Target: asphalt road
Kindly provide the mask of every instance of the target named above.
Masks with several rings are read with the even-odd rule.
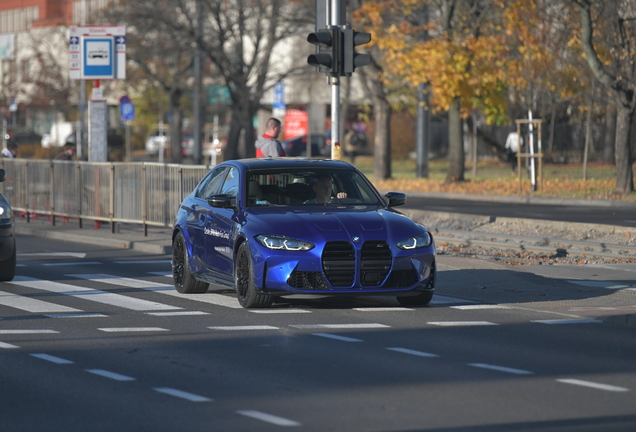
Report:
[[[630,206],[607,206],[576,204],[543,204],[539,202],[514,202],[514,200],[499,201],[486,201],[456,198],[449,198],[433,196],[425,196],[415,193],[409,193],[405,208],[431,211],[479,215],[486,216],[523,218],[559,221],[615,225],[629,227],[636,227],[636,205]]]
[[[403,308],[391,297],[353,300],[295,299],[276,304],[272,309],[250,311],[240,308],[232,292],[224,290],[186,296],[177,294],[171,286],[169,257],[33,237],[19,236],[18,277],[11,283],[0,283],[0,429],[10,431],[175,431],[267,431],[290,427],[313,431],[475,431],[598,430],[629,431],[636,430],[636,345],[632,328],[612,325],[595,319],[608,312],[598,305],[576,313],[572,308],[610,297],[636,272],[636,265],[595,269],[595,282],[606,281],[605,287],[576,286],[556,277],[558,268],[508,268],[477,260],[439,256],[439,293],[427,308]],[[591,279],[589,267],[564,267],[565,278]],[[626,290],[622,307],[636,309],[636,296]],[[612,297],[615,308],[621,298]]]

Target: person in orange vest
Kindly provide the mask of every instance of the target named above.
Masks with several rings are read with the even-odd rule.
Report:
[[[275,118],[271,118],[267,121],[265,133],[262,136],[258,137],[255,143],[256,153],[256,157],[285,157],[286,155],[282,147],[282,145],[277,139],[281,131],[281,121]]]

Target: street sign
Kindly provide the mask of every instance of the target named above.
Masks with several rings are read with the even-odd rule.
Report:
[[[135,116],[135,107],[133,103],[129,102],[125,102],[120,104],[120,112],[121,120],[123,121],[134,120]]]
[[[69,66],[70,78],[83,80],[94,79],[125,79],[126,45],[125,26],[69,26],[70,35],[69,42]]]

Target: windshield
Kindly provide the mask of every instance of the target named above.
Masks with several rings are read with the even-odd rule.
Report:
[[[325,205],[340,205],[344,204],[359,205],[382,205],[381,200],[376,190],[363,175],[353,170],[323,170],[319,169],[305,170],[295,170],[287,169],[275,171],[253,171],[248,173],[247,206],[288,205],[298,206]]]

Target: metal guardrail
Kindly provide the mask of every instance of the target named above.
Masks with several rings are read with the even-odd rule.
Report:
[[[6,180],[0,187],[15,211],[25,212],[28,219],[32,213],[50,216],[54,225],[56,217],[78,218],[81,226],[82,219],[109,222],[114,233],[115,223],[120,222],[142,224],[146,235],[148,225],[169,227],[183,198],[193,190],[200,180],[209,170],[211,166],[199,166],[140,162],[134,163],[106,162],[102,163],[14,159],[0,158],[0,167],[6,170]]]

